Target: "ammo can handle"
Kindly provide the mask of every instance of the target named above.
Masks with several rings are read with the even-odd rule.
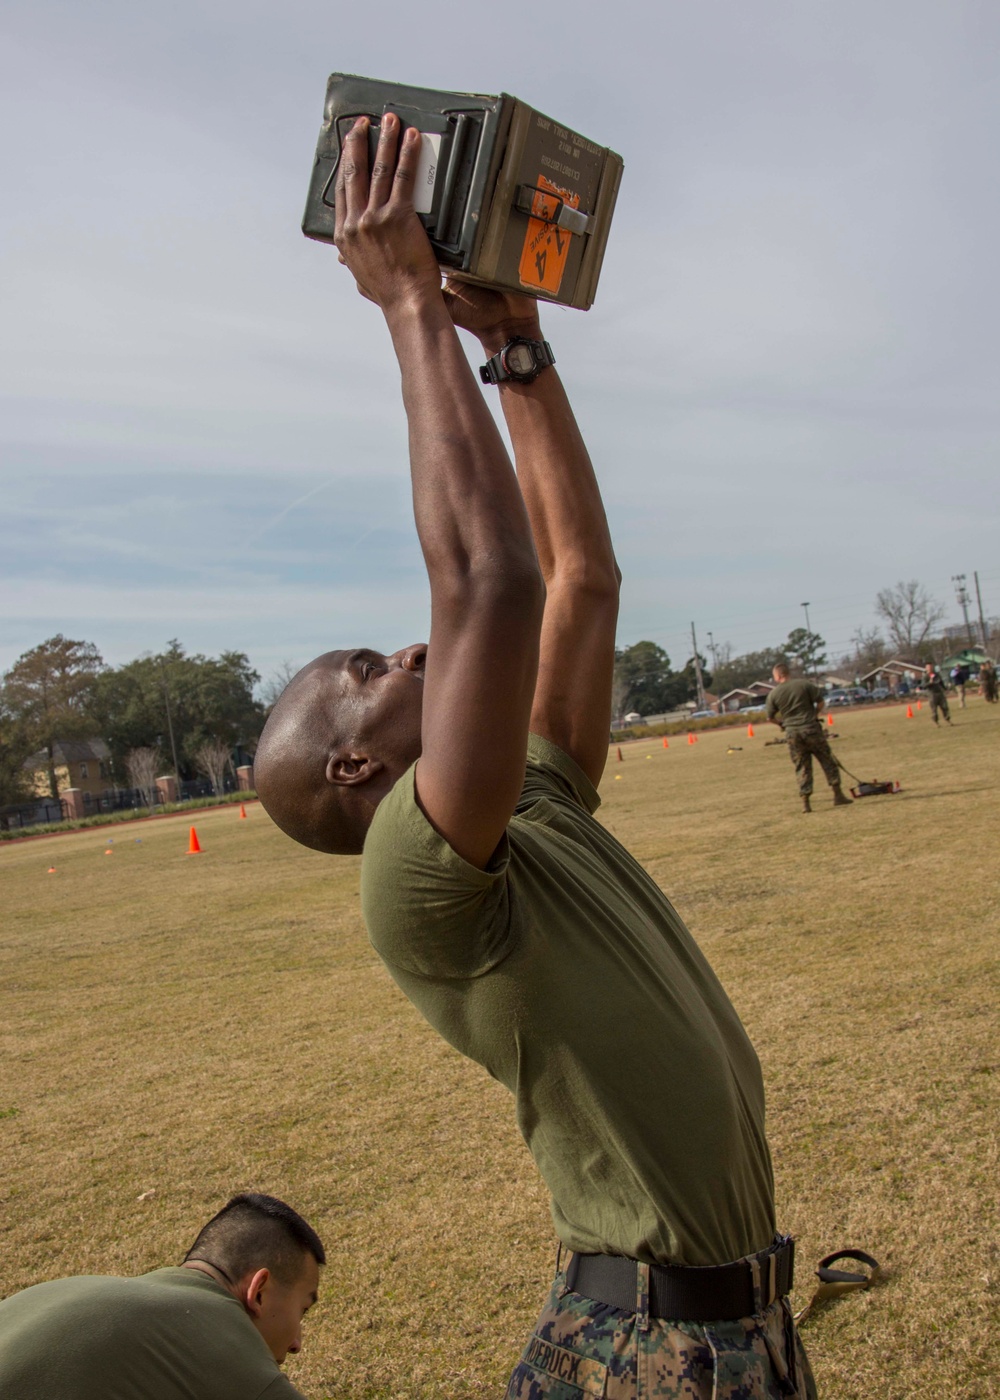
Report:
[[[572,234],[582,235],[590,233],[593,223],[593,215],[585,213],[568,205],[564,200],[550,191],[537,186],[522,184],[517,189],[514,206],[517,210],[541,221],[553,224]],[[540,194],[547,200],[554,200],[557,207],[552,215],[535,213],[533,207],[534,194]]]

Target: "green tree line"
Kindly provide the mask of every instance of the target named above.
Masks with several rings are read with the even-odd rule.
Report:
[[[938,633],[946,610],[918,580],[902,581],[877,593],[874,608],[884,630],[857,628],[852,639],[852,650],[833,663],[845,673],[867,674],[895,655],[917,663],[940,660],[954,644]],[[670,711],[698,698],[693,657],[675,671],[665,650],[652,641],[644,640],[616,650],[613,709],[615,719],[633,710],[643,716]],[[728,642],[713,648],[713,671],[709,671],[705,658],[700,656],[704,688],[719,696],[769,678],[774,665],[780,661],[805,674],[816,673],[832,664],[822,635],[797,626],[781,644],[734,656]]]
[[[644,716],[670,711],[698,698],[697,677],[694,657],[689,658],[680,670],[675,670],[666,651],[652,641],[644,640],[615,651],[613,709],[616,719],[632,711]],[[704,690],[720,695],[768,677],[777,661],[785,661],[805,672],[813,672],[826,664],[825,643],[820,635],[802,628],[792,630],[784,645],[730,658],[728,646],[721,649],[723,658],[712,672],[704,656],[699,655]]]
[[[94,643],[66,638],[60,634],[25,652],[3,676],[0,686],[0,806],[29,796],[30,784],[24,761],[37,753],[48,772],[50,792],[57,796],[55,747],[58,742],[102,738],[110,749],[113,780],[119,786],[127,786],[126,756],[135,749],[154,749],[162,756],[164,772],[173,771],[175,759],[180,778],[192,778],[197,770],[199,750],[212,741],[252,753],[264,722],[265,708],[253,695],[260,678],[243,652],[225,651],[216,657],[187,653],[176,639],[161,653],[145,655],[118,667],[107,666]]]

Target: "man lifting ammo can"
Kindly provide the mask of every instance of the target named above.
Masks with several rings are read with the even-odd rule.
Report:
[[[416,524],[431,587],[431,640],[387,655],[368,649],[327,652],[295,677],[268,719],[255,762],[256,789],[270,814],[295,839],[327,853],[362,852],[361,899],[369,937],[397,984],[444,1037],[512,1091],[519,1127],[551,1192],[554,1226],[565,1251],[546,1304],[509,1382],[508,1397],[668,1397],[815,1396],[812,1376],[788,1308],[793,1242],[776,1232],[761,1069],[747,1033],[702,952],[656,883],[594,817],[607,753],[619,577],[595,474],[540,328],[535,300],[459,284],[445,286],[412,199],[421,139],[388,114],[369,169],[367,118],[360,118],[346,139],[336,194],[338,248],[361,290],[383,310],[401,373]],[[487,358],[482,377],[498,389],[516,460],[517,475],[459,341],[456,325],[476,335]],[[500,1258],[482,1285],[484,1317],[505,1269]]]

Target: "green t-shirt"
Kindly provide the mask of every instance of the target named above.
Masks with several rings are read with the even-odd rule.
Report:
[[[478,1062],[515,1095],[518,1125],[551,1193],[554,1223],[560,1239],[576,1252],[620,1254],[647,1261],[712,1266],[768,1246],[774,1234],[772,1171],[764,1133],[764,1095],[759,1062],[737,1015],[701,952],[659,887],[592,814],[600,799],[585,775],[565,753],[538,736],[530,736],[525,784],[514,815],[487,871],[478,870],[458,856],[431,826],[417,805],[412,767],[381,802],[369,831],[362,861],[362,906],[371,941],[402,990],[452,1046]]]
[[[815,683],[801,678],[785,680],[774,687],[768,694],[765,709],[766,717],[772,721],[777,715],[786,731],[804,730],[818,725],[816,705],[823,695],[822,689]]]
[[[74,1277],[38,1284],[0,1302],[0,1395],[5,1400],[302,1400],[301,1394],[280,1371],[265,1342],[237,1299],[207,1276],[193,1269],[164,1268],[137,1278]]]

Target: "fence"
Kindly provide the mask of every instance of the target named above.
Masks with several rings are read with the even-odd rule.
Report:
[[[68,819],[66,804],[48,799],[36,799],[31,802],[0,807],[0,830],[10,830],[45,823],[55,823]],[[128,810],[151,810],[142,792],[138,789],[110,789],[100,794],[83,793],[85,815],[90,816]],[[179,801],[215,796],[217,791],[207,779],[196,779],[180,783]],[[227,776],[222,789],[223,794],[235,792],[238,786],[232,777]],[[153,808],[163,805],[158,794],[154,791]]]

